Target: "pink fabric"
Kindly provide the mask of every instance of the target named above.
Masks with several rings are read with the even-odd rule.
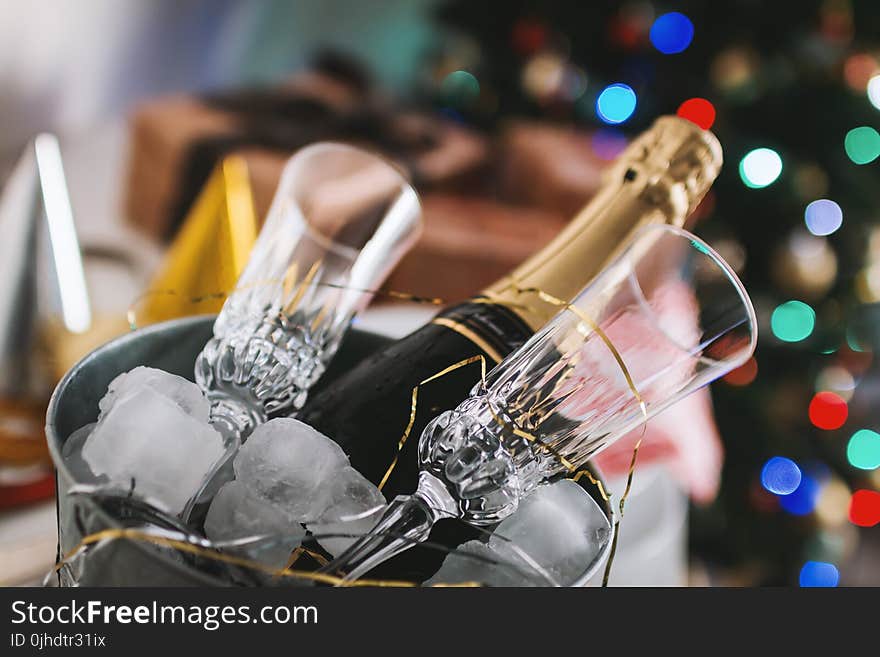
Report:
[[[646,381],[654,371],[657,358],[676,363],[661,376],[653,378],[649,384],[639,386],[643,398],[650,403],[665,398],[671,391],[681,387],[693,374],[697,361],[680,357],[681,352],[668,338],[682,345],[693,345],[699,341],[700,332],[696,320],[698,308],[689,288],[676,279],[658,285],[651,293],[650,304],[664,331],[659,333],[649,317],[639,310],[628,307],[620,314],[603,322],[603,331],[618,349],[635,382]],[[636,465],[661,462],[667,464],[696,502],[712,501],[717,491],[723,459],[722,443],[714,420],[709,389],[702,389],[684,398],[649,421]],[[583,386],[563,407],[568,415],[589,414],[590,409],[609,409],[632,405],[632,396],[623,379],[619,366],[610,358],[607,346],[593,338],[585,346],[583,358],[576,368],[580,375],[573,377],[571,385]],[[628,472],[634,446],[643,431],[641,426],[621,438],[595,458],[607,476],[623,475]]]
[[[682,485],[697,503],[710,503],[717,493],[723,461],[723,447],[714,417],[709,389],[704,388],[685,398],[650,420],[639,451],[636,469],[649,463],[666,463]],[[635,443],[642,434],[642,429],[638,427],[601,453],[594,459],[606,476],[625,475],[628,471]]]

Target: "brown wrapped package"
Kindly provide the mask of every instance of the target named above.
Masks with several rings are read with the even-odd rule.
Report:
[[[513,121],[505,126],[500,136],[498,160],[499,172],[499,192],[502,197],[513,202],[535,206],[563,214],[568,217],[574,216],[589,200],[601,184],[601,173],[608,163],[596,155],[591,145],[589,133],[539,122]]]
[[[290,84],[273,92],[244,93],[205,102],[189,97],[172,97],[146,103],[131,118],[131,145],[125,208],[131,222],[157,239],[170,240],[211,170],[224,156],[242,155],[252,171],[256,214],[262,220],[274,193],[283,165],[299,146],[322,140],[344,141],[381,152],[408,171],[418,189],[451,189],[488,161],[488,141],[475,132],[438,118],[414,112],[391,112],[380,102],[352,91],[346,95],[344,85],[316,74],[301,74]]]
[[[552,239],[566,222],[565,216],[532,208],[514,206],[487,199],[434,193],[423,196],[424,226],[421,238],[393,272],[386,286],[391,289],[427,297],[439,297],[448,302],[462,301],[503,276]]]
[[[138,227],[157,239],[166,235],[179,184],[187,145],[194,140],[223,136],[234,129],[234,116],[209,107],[192,97],[178,96],[144,104],[133,115],[130,122],[131,147],[125,198],[126,215]]]

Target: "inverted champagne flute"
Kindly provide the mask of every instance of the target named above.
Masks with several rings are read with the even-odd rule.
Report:
[[[421,210],[417,194],[398,169],[380,157],[360,149],[339,143],[318,143],[300,150],[285,166],[274,199],[244,271],[215,321],[212,336],[195,363],[195,379],[211,403],[211,420],[233,447],[272,415],[290,415],[303,405],[309,389],[323,372],[356,314],[370,302],[373,293],[417,238],[421,227]]]
[[[508,517],[538,484],[572,474],[613,442],[680,399],[744,363],[754,351],[757,337],[754,308],[743,286],[729,265],[703,241],[686,231],[669,225],[650,225],[637,233],[618,257],[569,303],[550,298],[539,290],[519,290],[524,304],[536,294],[559,304],[561,309],[540,331],[488,373],[461,404],[431,420],[421,435],[418,444],[420,472],[416,493],[395,498],[373,529],[323,569],[354,580],[380,563],[428,537],[435,520],[452,517],[477,526],[492,525]]]

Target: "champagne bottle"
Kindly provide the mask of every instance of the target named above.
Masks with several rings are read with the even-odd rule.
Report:
[[[471,300],[441,312],[429,324],[370,356],[309,400],[296,416],[338,442],[349,456],[353,466],[374,483],[380,484],[387,499],[417,489],[417,448],[419,437],[428,421],[462,401],[480,378],[479,362],[457,369],[420,387],[415,420],[401,451],[398,444],[410,419],[413,387],[464,359],[482,355],[489,369],[518,347],[560,309],[526,290],[539,289],[563,301],[573,298],[617,252],[637,228],[659,221],[681,226],[716,178],[722,161],[720,144],[712,133],[676,116],[660,117],[651,128],[635,139],[607,171],[604,184],[595,197],[550,244],[528,259],[521,266]]]

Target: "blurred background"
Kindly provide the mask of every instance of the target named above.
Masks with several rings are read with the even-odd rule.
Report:
[[[428,0],[268,0],[259,4],[226,0],[36,0],[26,3],[1,0],[0,12],[0,234],[22,236],[0,260],[1,293],[0,312],[3,376],[0,389],[0,584],[36,578],[52,564],[55,546],[52,478],[39,440],[47,396],[62,373],[93,346],[143,323],[220,307],[201,296],[229,288],[229,235],[202,229],[229,221],[228,189],[244,184],[258,223],[270,202],[283,162],[301,146],[324,138],[352,141],[382,151],[408,169],[424,200],[426,228],[422,240],[391,277],[392,289],[456,302],[500,276],[546,242],[593,196],[606,164],[661,114],[677,114],[715,132],[724,147],[725,166],[689,227],[713,244],[738,272],[755,301],[762,335],[754,359],[713,386],[714,417],[707,403],[659,422],[636,472],[634,493],[624,518],[616,584],[880,586],[880,379],[873,352],[880,347],[880,4],[870,0],[557,2]],[[78,241],[88,304],[85,326],[71,325],[58,253],[47,255],[39,205],[46,202],[48,142],[32,141],[40,133],[57,134]],[[401,336],[435,312],[417,304],[381,303],[365,315],[363,327]],[[602,463],[616,491],[626,471],[612,453]],[[175,288],[182,303],[143,298],[145,290]],[[243,183],[219,165],[230,157],[247,172]],[[180,267],[195,254],[212,279]]]

